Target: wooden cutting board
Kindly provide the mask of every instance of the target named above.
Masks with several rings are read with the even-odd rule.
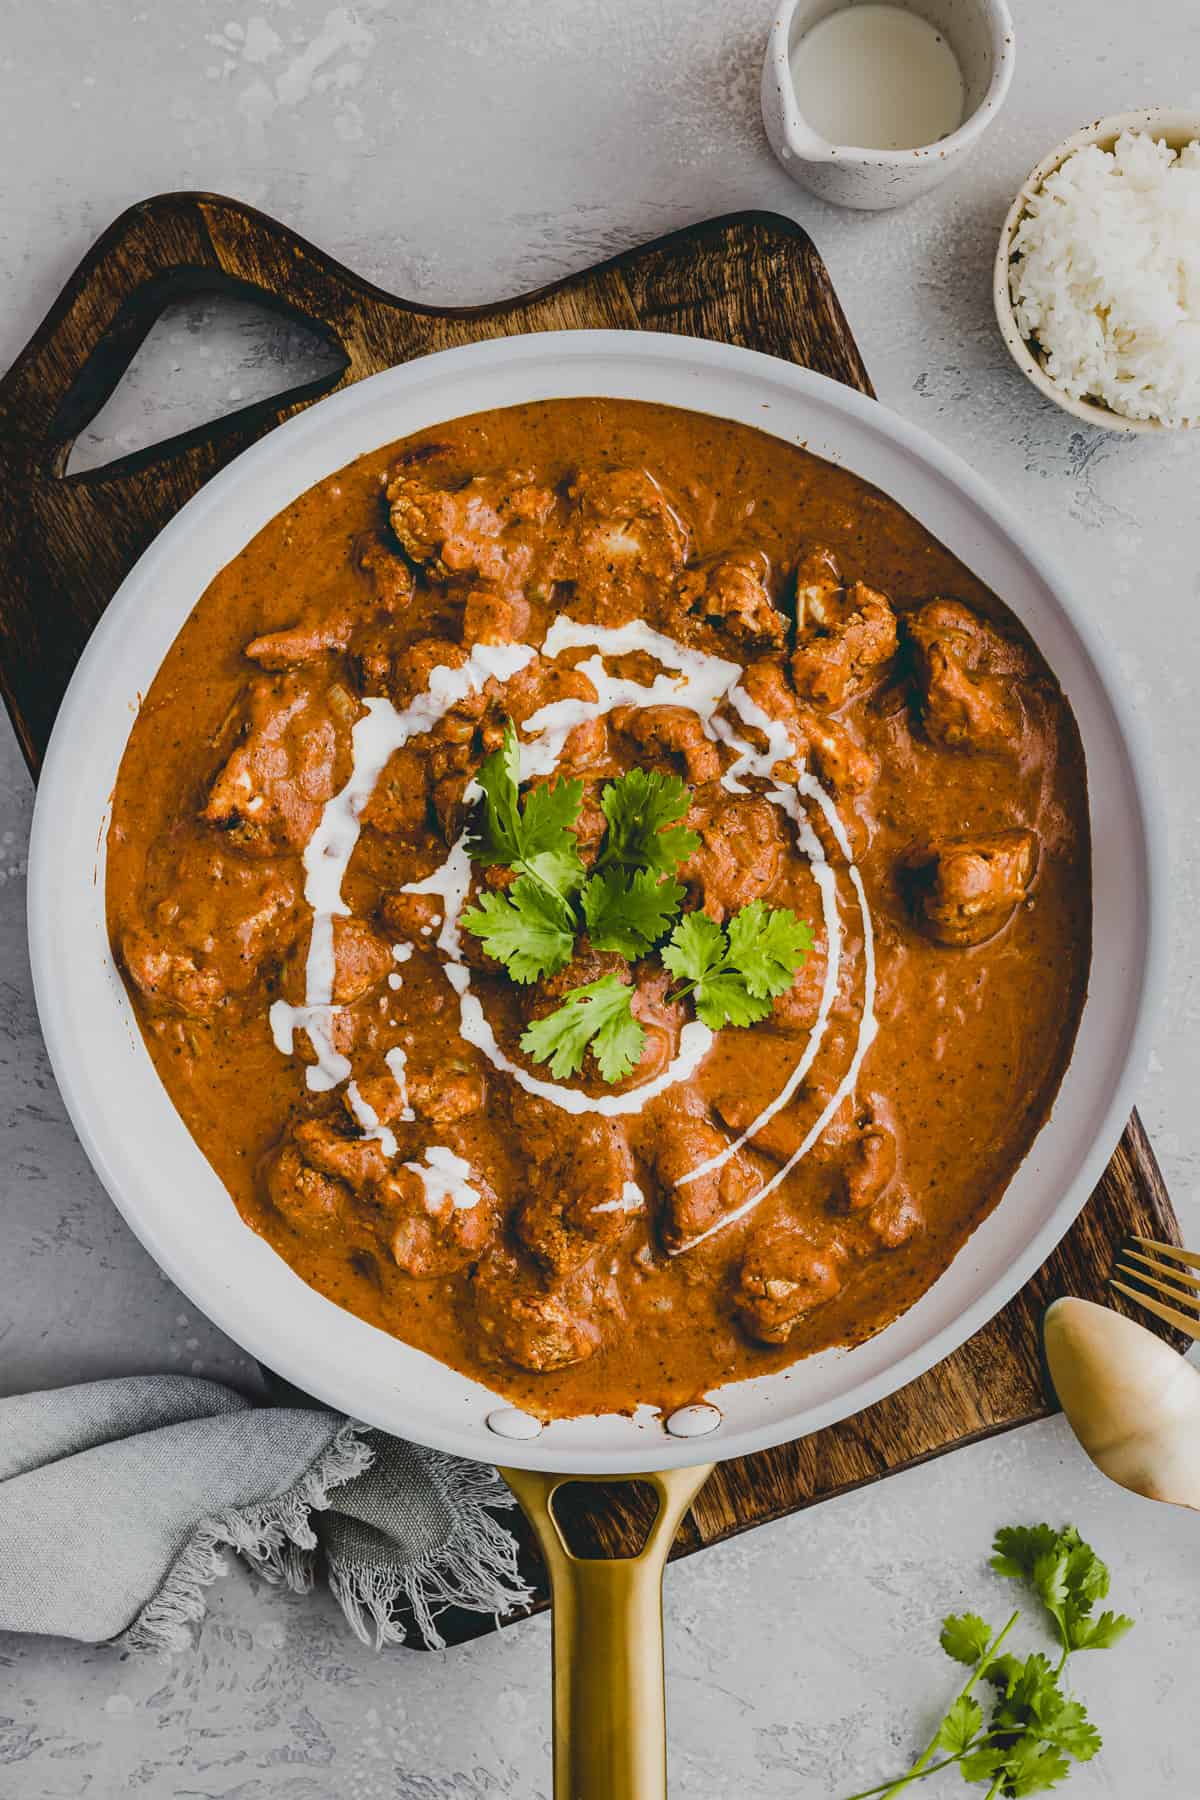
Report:
[[[270,218],[230,200],[201,193],[150,199],[121,216],[84,259],[32,340],[0,385],[0,687],[30,767],[36,772],[64,689],[91,630],[133,562],[177,509],[236,454],[322,394],[432,350],[534,330],[594,327],[650,328],[728,341],[786,358],[871,394],[871,384],[822,262],[805,232],[782,216],[748,213],[697,225],[513,301],[471,309],[420,308],[381,292]],[[718,1466],[675,1544],[679,1556],[990,1434],[1042,1417],[1050,1410],[1041,1375],[1038,1325],[1046,1301],[1067,1292],[1103,1300],[1114,1248],[1131,1232],[1178,1242],[1178,1226],[1147,1139],[1135,1115],[1083,1215],[1042,1270],[988,1326],[920,1380],[851,1419],[798,1443]],[[71,444],[106,401],[165,304],[212,292],[252,300],[293,315],[332,346],[339,366],[321,381],[259,403],[94,471],[65,476]],[[594,1553],[625,1554],[641,1544],[648,1519],[636,1488],[581,1489],[571,1542]],[[491,1619],[453,1613],[440,1621],[447,1641],[458,1642],[491,1628]],[[522,1559],[544,1606],[545,1589],[537,1556],[526,1536]]]

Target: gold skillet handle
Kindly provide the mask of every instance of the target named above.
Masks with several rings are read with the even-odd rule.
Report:
[[[584,1560],[569,1552],[551,1507],[557,1489],[586,1477],[509,1469],[500,1470],[533,1526],[549,1572],[552,1600],[554,1711],[554,1800],[667,1800],[662,1594],[663,1570],[679,1524],[714,1465],[710,1464],[623,1478],[590,1478],[604,1483],[616,1479],[645,1481],[658,1495],[658,1511],[641,1552],[632,1558]]]

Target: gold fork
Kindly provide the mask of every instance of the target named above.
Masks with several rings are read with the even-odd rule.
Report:
[[[1170,1244],[1134,1236],[1128,1244],[1141,1246],[1141,1250],[1123,1246],[1119,1252],[1110,1286],[1160,1318],[1196,1339],[1200,1339],[1200,1276],[1187,1270],[1200,1270],[1200,1255]],[[1152,1297],[1147,1288],[1181,1303],[1185,1311]]]

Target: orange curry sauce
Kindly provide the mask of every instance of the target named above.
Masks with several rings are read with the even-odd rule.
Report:
[[[109,929],[151,1055],[173,1101],[244,1217],[306,1281],[343,1306],[546,1417],[686,1403],[716,1386],[876,1332],[926,1290],[1001,1196],[1052,1105],[1078,1026],[1090,956],[1090,856],[1084,761],[1075,722],[1050,670],[1005,606],[899,506],[852,475],[756,430],[687,411],[598,399],[533,404],[456,421],[365,457],[300,497],[215,578],[179,634],[139,712],[120,770],[108,848]],[[789,753],[770,774],[722,784],[736,753],[695,711],[658,702],[583,718],[564,743],[557,772],[585,782],[579,838],[586,862],[599,842],[602,785],[633,765],[683,777],[701,847],[680,872],[688,900],[720,922],[757,897],[813,924],[814,953],[764,1023],[720,1030],[696,1069],[627,1114],[573,1113],[527,1090],[460,1034],[460,995],[445,973],[445,898],[403,891],[441,868],[471,813],[463,791],[504,727],[560,699],[596,699],[580,646],[476,686],[390,758],[365,808],[334,924],[329,1043],[370,1114],[352,1106],[345,1081],[315,1092],[306,1076],[320,1056],[301,1024],[282,1052],[268,1016],[274,1003],[303,1006],[313,913],[305,899],[304,847],[353,769],[351,731],[372,695],[402,710],[478,644],[539,646],[558,615],[601,628],[638,620],[680,644],[741,666],[741,691],[785,730]],[[570,1085],[592,1096],[635,1091],[668,1068],[691,1016],[655,956],[631,965],[580,942],[568,970],[522,988],[465,933],[460,955],[502,1055],[545,1082],[517,1040],[573,986],[617,969],[648,1032],[643,1063],[614,1091],[589,1061]],[[789,792],[832,871],[841,941],[838,979],[824,992],[830,949],[819,885],[781,796]],[[816,781],[841,823],[866,896],[877,964],[877,1034],[867,1048],[865,914]],[[730,1155],[812,1045],[824,994],[827,1010],[810,1065],[787,1104]],[[648,686],[664,669],[645,649],[605,658],[606,673]],[[458,1187],[429,1180],[430,1146],[457,1158]],[[826,1128],[764,1200],[755,1202],[835,1102]],[[768,737],[727,708],[723,715],[759,754]],[[866,1049],[852,1094],[838,1100],[857,1047]],[[505,876],[473,869],[474,895]]]

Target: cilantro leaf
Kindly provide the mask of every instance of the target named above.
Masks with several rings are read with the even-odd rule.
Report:
[[[1023,1669],[1022,1661],[1008,1653],[990,1659],[985,1673],[988,1681],[993,1685],[1011,1692]]]
[[[1052,1719],[1041,1722],[1041,1732],[1044,1740],[1056,1746],[1078,1761],[1087,1761],[1096,1755],[1102,1745],[1100,1734],[1088,1718],[1086,1710],[1081,1702],[1064,1700]]]
[[[937,1744],[952,1756],[960,1756],[970,1747],[983,1725],[983,1712],[977,1701],[965,1694],[960,1694],[943,1719],[937,1734]]]
[[[744,1029],[769,1017],[772,1010],[769,999],[751,994],[742,976],[736,972],[718,972],[705,980],[701,988],[696,989],[696,1015],[711,1029],[718,1029],[727,1024]]]
[[[985,1782],[992,1783],[1005,1766],[1005,1751],[998,1746],[986,1745],[971,1750],[960,1759],[959,1766],[960,1772],[967,1783]]]
[[[607,840],[596,866],[599,872],[613,864],[629,869],[642,869],[668,876],[699,847],[700,838],[693,832],[676,824],[689,810],[691,794],[679,777],[634,768],[602,789],[601,806],[608,824]]]
[[[1072,1631],[1072,1648],[1078,1650],[1108,1649],[1119,1641],[1134,1625],[1133,1618],[1106,1610],[1095,1619],[1082,1620],[1075,1624]]]
[[[541,976],[557,973],[570,961],[574,943],[574,922],[564,901],[529,876],[520,876],[506,893],[482,894],[476,906],[460,915],[460,926],[480,939],[487,953],[504,964],[514,980],[525,985]]]
[[[522,1050],[538,1061],[549,1061],[551,1074],[557,1079],[578,1073],[589,1045],[605,1082],[616,1083],[629,1073],[640,1059],[645,1041],[644,1029],[631,1013],[633,989],[611,974],[572,990],[556,1010],[531,1024],[520,1040]]]
[[[993,1716],[993,1728],[1010,1731],[1021,1731],[1044,1714],[1048,1715],[1054,1711],[1054,1701],[1061,1701],[1055,1672],[1044,1655],[1037,1651],[1017,1665]]]
[[[577,779],[559,781],[530,789],[525,799],[521,819],[521,864],[564,896],[578,890],[584,878],[584,869],[573,827],[580,813],[583,794],[583,781]]]
[[[970,1668],[968,1679],[929,1743],[905,1774],[855,1795],[851,1800],[880,1800],[956,1763],[967,1784],[987,1783],[987,1800],[1018,1800],[1052,1790],[1068,1776],[1072,1762],[1090,1762],[1103,1743],[1083,1704],[1063,1691],[1063,1673],[1074,1650],[1107,1647],[1121,1638],[1133,1621],[1109,1610],[1093,1617],[1094,1602],[1108,1594],[1109,1570],[1075,1528],[1044,1525],[1005,1527],[995,1535],[993,1566],[1001,1575],[1028,1583],[1053,1619],[1062,1642],[1057,1664],[1039,1651],[1020,1657],[1000,1649],[1021,1616],[1018,1611],[996,1632],[977,1614],[950,1615],[942,1622],[941,1645],[948,1655]],[[695,965],[716,954],[711,931],[700,927],[689,954],[678,958]],[[994,1690],[989,1719],[975,1694],[983,1680]]]
[[[1108,1593],[1110,1580],[1108,1568],[1089,1545],[1081,1539],[1074,1527],[1068,1527],[1060,1535],[1060,1543],[1067,1553],[1066,1581],[1073,1605],[1080,1606],[1087,1602],[1086,1610],[1090,1610],[1090,1604]]]
[[[1002,1528],[995,1534],[991,1567],[1001,1574],[1014,1579],[1031,1578],[1034,1565],[1038,1558],[1056,1549],[1058,1535],[1050,1526],[1043,1524],[1034,1527],[1014,1526]]]
[[[750,992],[757,996],[774,996],[787,991],[812,948],[813,938],[811,927],[788,909],[778,908],[768,910],[762,900],[755,900],[740,910],[730,922],[728,928],[729,956],[742,975]]]
[[[487,758],[476,773],[475,779],[484,794],[483,831],[469,839],[468,848],[473,858],[481,863],[512,865],[520,858],[520,817],[519,812],[520,748],[515,729],[509,720],[501,747]]]
[[[566,902],[579,891],[586,877],[586,871],[576,846],[555,850],[549,850],[522,857],[515,867],[528,871],[531,876]]]
[[[581,901],[591,943],[597,950],[616,951],[631,959],[646,956],[677,915],[686,891],[678,882],[660,879],[649,870],[640,870],[627,880],[615,869],[589,878],[582,891]]]
[[[673,997],[692,992],[698,1017],[713,1030],[727,1024],[746,1026],[766,1018],[771,1012],[771,997],[787,990],[804,961],[812,941],[810,929],[787,909],[769,909],[756,900],[736,914],[724,930],[704,913],[689,913],[678,923],[662,953],[664,964],[684,985]]]
[[[1036,1734],[1031,1733],[1020,1738],[1006,1755],[1003,1793],[1012,1800],[1021,1800],[1025,1797],[1045,1792],[1053,1788],[1069,1774],[1069,1761],[1057,1748],[1043,1746]]]
[[[665,965],[678,979],[693,983],[700,982],[720,965],[726,950],[724,934],[720,926],[704,912],[692,912],[685,916],[676,926],[662,954]]]
[[[1054,1619],[1064,1650],[1111,1647],[1133,1624],[1122,1615],[1106,1613],[1094,1621],[1091,1617],[1095,1602],[1108,1594],[1110,1578],[1107,1566],[1071,1525],[1058,1532],[1044,1524],[1033,1527],[1008,1527],[996,1534],[992,1566],[1007,1577],[1026,1580]]]
[[[1065,1550],[1057,1549],[1039,1556],[1035,1561],[1031,1574],[1032,1585],[1046,1607],[1056,1619],[1062,1619],[1070,1594],[1067,1579],[1068,1556]]]
[[[583,786],[582,780],[561,780],[531,788],[522,802],[520,794],[520,744],[510,719],[501,746],[484,761],[474,778],[484,793],[482,815],[466,844],[472,859],[484,865],[501,865],[525,872],[566,900],[581,887],[585,873],[573,828],[582,806]]]
[[[992,1630],[978,1614],[950,1615],[944,1620],[940,1637],[941,1648],[956,1661],[973,1666],[983,1658],[992,1640]]]

